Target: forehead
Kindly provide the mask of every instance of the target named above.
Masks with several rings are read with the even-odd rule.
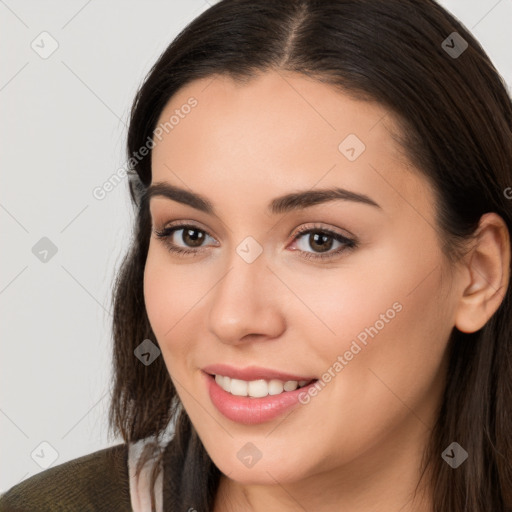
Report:
[[[189,83],[173,96],[160,115],[158,126],[164,128],[152,152],[152,182],[164,181],[189,188],[204,195],[224,201],[226,192],[266,206],[269,197],[300,189],[339,186],[370,195],[383,206],[394,204],[404,195],[415,201],[417,195],[429,196],[427,181],[417,172],[413,172],[402,150],[393,139],[392,132],[399,132],[392,112],[377,103],[357,100],[327,84],[297,74],[278,72],[266,72],[244,83],[237,83],[227,76],[209,77]]]

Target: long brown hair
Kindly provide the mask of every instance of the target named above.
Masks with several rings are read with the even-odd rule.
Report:
[[[398,141],[413,164],[435,186],[437,223],[445,254],[455,261],[460,254],[461,243],[474,233],[484,212],[499,213],[512,233],[510,189],[512,185],[512,103],[503,80],[478,42],[458,20],[432,0],[222,0],[201,14],[180,32],[153,66],[137,94],[131,112],[127,148],[132,167],[129,191],[136,214],[131,245],[118,271],[114,289],[113,348],[114,383],[109,415],[110,431],[130,443],[151,436],[161,436],[170,423],[175,421],[175,435],[159,455],[159,463],[165,467],[164,504],[171,512],[185,511],[192,507],[200,512],[212,510],[220,474],[205,450],[178,397],[161,356],[147,367],[134,356],[134,349],[146,338],[159,345],[148,321],[143,294],[143,276],[151,230],[149,210],[144,191],[151,181],[151,157],[132,158],[151,138],[164,106],[180,88],[196,79],[223,74],[241,82],[268,70],[288,70],[324,82],[355,98],[377,102],[390,110],[401,124]],[[449,343],[450,353],[448,379],[437,421],[425,454],[425,468],[431,468],[434,512],[504,512],[512,509],[512,294],[510,285],[498,310],[481,330],[468,335],[454,328]],[[469,453],[469,461],[455,470],[443,461],[440,453],[455,440]],[[458,54],[448,51],[446,39]]]

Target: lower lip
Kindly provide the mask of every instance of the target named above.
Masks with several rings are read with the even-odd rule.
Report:
[[[310,384],[292,391],[287,391],[277,395],[268,395],[265,397],[257,398],[232,395],[220,387],[216,382],[214,377],[208,374],[203,372],[207,380],[208,391],[212,402],[215,406],[224,416],[233,421],[241,424],[250,425],[262,423],[273,420],[288,410],[299,404],[299,395],[304,392],[307,392],[309,388],[315,384],[316,380]]]

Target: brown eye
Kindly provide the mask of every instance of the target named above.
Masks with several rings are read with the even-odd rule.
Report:
[[[183,224],[154,231],[157,237],[158,238],[163,241],[169,251],[174,253],[195,255],[204,249],[202,246],[207,236],[215,240],[203,230],[193,225],[183,225]],[[182,243],[177,243],[174,240],[174,234],[178,234],[175,238]]]
[[[307,259],[323,259],[332,258],[349,249],[354,249],[357,245],[356,241],[331,230],[320,227],[304,228],[295,236],[294,240],[300,240],[303,244],[296,243],[303,257]],[[331,251],[334,243],[340,244],[337,250]],[[306,249],[311,248],[313,252]],[[303,243],[300,239],[304,239]]]
[[[332,235],[330,235],[323,233],[319,234],[319,232],[314,232],[309,234],[308,242],[311,247],[315,250],[321,252],[325,252],[332,248],[333,243],[334,239]]]
[[[196,228],[190,228],[176,230],[179,231],[183,231],[181,237],[185,244],[192,247],[197,247],[201,246],[202,242],[203,242],[205,237],[203,232]]]

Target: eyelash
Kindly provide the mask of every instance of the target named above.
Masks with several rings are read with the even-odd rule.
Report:
[[[357,247],[357,242],[329,229],[317,226],[303,228],[295,234],[293,241],[307,234],[314,233],[320,233],[329,235],[337,241],[344,245],[334,252],[322,253],[318,254],[299,250],[297,251],[304,254],[300,257],[310,260],[321,260],[333,258],[343,252]],[[194,257],[203,252],[204,248],[195,249],[185,249],[170,242],[169,239],[175,231],[183,229],[193,229],[204,233],[212,238],[210,234],[204,230],[192,224],[180,224],[175,226],[171,226],[163,229],[154,231],[158,239],[162,240],[168,250],[172,253]]]

